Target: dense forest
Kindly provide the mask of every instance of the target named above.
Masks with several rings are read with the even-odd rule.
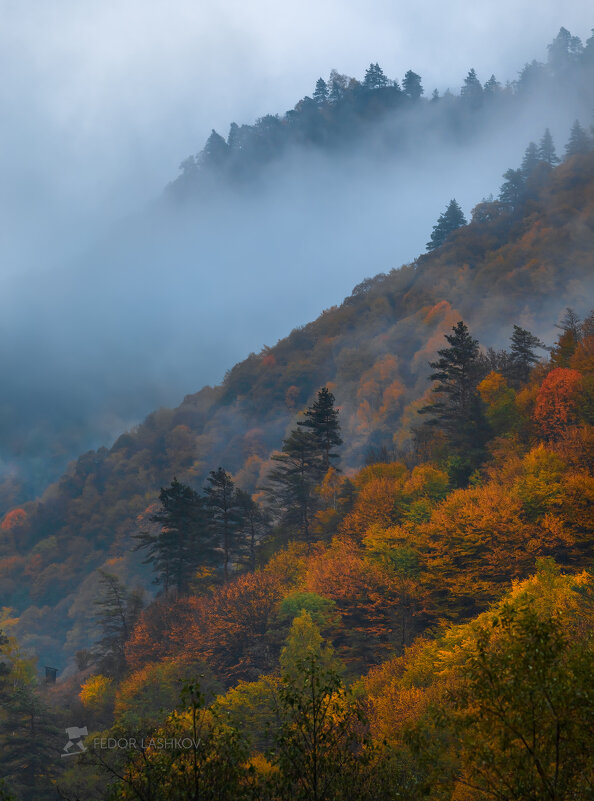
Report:
[[[403,66],[397,82],[374,63],[357,80],[335,72],[320,83],[289,112],[233,127],[198,148],[160,199],[130,219],[122,220],[79,256],[50,275],[43,267],[52,254],[41,254],[36,274],[6,281],[3,317],[5,335],[0,352],[0,371],[11,377],[3,392],[0,426],[0,515],[38,496],[64,473],[69,462],[86,451],[109,444],[159,406],[177,406],[182,398],[205,384],[220,383],[226,369],[342,300],[362,278],[410,262],[422,248],[440,211],[455,196],[467,215],[482,195],[497,194],[501,173],[519,161],[527,141],[538,140],[549,126],[560,150],[576,117],[587,131],[594,106],[592,39],[584,43],[563,29],[535,62],[493,78],[467,67],[439,98],[425,82],[420,65]],[[301,276],[289,294],[283,278],[287,273]],[[231,314],[237,330],[217,322]],[[532,52],[518,54],[517,65]]]
[[[332,70],[327,80],[319,77],[311,96],[306,96],[284,115],[268,114],[251,125],[232,123],[226,140],[214,129],[200,153],[186,158],[180,165],[181,174],[168,188],[169,194],[179,200],[197,199],[209,192],[213,181],[226,181],[235,186],[247,183],[252,187],[254,178],[268,165],[277,161],[288,151],[304,148],[333,153],[364,143],[385,153],[389,150],[405,150],[420,138],[429,144],[437,131],[442,139],[451,139],[464,147],[482,127],[493,125],[496,118],[516,114],[530,102],[535,93],[546,91],[552,96],[566,92],[582,94],[592,103],[590,80],[594,59],[594,35],[584,44],[563,27],[548,47],[547,64],[535,60],[525,65],[516,80],[502,83],[493,74],[482,84],[474,68],[469,69],[458,94],[434,90],[426,96],[420,75],[409,69],[400,80],[388,78],[379,63],[371,63],[360,80]]]
[[[421,799],[528,801],[594,798],[593,577],[594,312],[592,306],[594,235],[594,134],[587,120],[576,120],[559,154],[548,128],[503,175],[499,194],[476,203],[469,222],[453,197],[427,236],[427,252],[410,264],[362,281],[343,303],[230,369],[222,383],[187,396],[177,409],[159,409],[108,448],[85,453],[39,499],[11,507],[0,524],[0,799],[7,801],[207,800],[322,801]],[[421,77],[409,70],[399,85],[373,63],[361,83],[335,73],[287,115],[232,129],[228,142],[213,132],[202,154],[189,160],[168,192],[186,204],[213,180],[244,184],[256,167],[303,140],[317,147],[339,147],[389,110],[445,108],[453,130],[487,103],[516,104],[529,81],[561,82],[593,69],[594,37],[584,46],[563,29],[549,48],[549,65],[528,64],[517,85],[481,84],[471,69],[460,96],[423,98]]]

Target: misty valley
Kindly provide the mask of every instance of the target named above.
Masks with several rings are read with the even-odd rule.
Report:
[[[200,151],[185,158],[161,194],[53,266],[5,277],[0,430],[0,801],[588,801],[594,794],[594,35],[583,41],[563,27],[546,48],[546,61],[529,61],[517,76],[480,76],[470,66],[457,91],[432,91],[412,68],[395,78],[374,61],[358,79],[333,70],[290,110],[211,133]]]

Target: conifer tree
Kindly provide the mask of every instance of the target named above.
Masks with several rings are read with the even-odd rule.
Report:
[[[160,489],[160,497],[161,510],[149,519],[160,527],[159,533],[143,532],[136,537],[138,543],[135,550],[146,548],[147,554],[144,563],[151,564],[156,574],[155,583],[160,584],[166,594],[173,588],[181,595],[188,591],[190,581],[199,565],[212,565],[216,560],[211,536],[207,528],[204,510],[204,503],[198,494],[188,486],[181,483],[174,478],[169,487]]]
[[[511,209],[516,210],[521,204],[524,197],[525,185],[525,181],[522,169],[508,169],[503,176],[505,180],[501,187],[499,195],[499,200]]]
[[[559,159],[557,156],[552,136],[549,129],[547,128],[539,144],[538,155],[540,160],[552,167],[559,163]]]
[[[483,91],[485,96],[491,97],[495,96],[501,92],[501,85],[496,79],[494,74],[492,74],[488,81],[484,84]]]
[[[583,51],[583,46],[581,40],[576,36],[572,36],[570,32],[565,28],[561,27],[553,42],[547,46],[548,52],[548,62],[555,72],[562,73],[576,62]]]
[[[206,142],[204,147],[198,158],[200,166],[211,168],[219,168],[225,163],[229,155],[229,147],[225,139],[213,129]]]
[[[510,357],[506,372],[511,380],[521,384],[527,383],[531,369],[539,360],[535,352],[535,348],[544,348],[543,343],[529,331],[514,324],[511,340]]]
[[[253,499],[250,494],[238,488],[236,491],[237,503],[240,521],[241,542],[242,558],[253,572],[256,568],[256,559],[258,546],[269,531],[269,521],[267,516],[261,508]]]
[[[4,792],[3,779],[7,780],[11,793],[7,791],[4,796],[9,801],[53,801],[56,797],[54,784],[58,767],[56,757],[64,744],[63,729],[58,728],[55,711],[50,708],[31,682],[25,682],[15,675],[9,698],[2,705],[0,719],[0,799]]]
[[[143,607],[143,594],[141,590],[128,590],[117,576],[100,570],[99,574],[100,578],[101,592],[99,599],[95,601],[96,619],[101,631],[101,637],[94,647],[93,652],[100,673],[111,677],[120,678],[126,670],[126,661],[124,647]]]
[[[533,142],[530,142],[524,154],[521,167],[522,174],[525,180],[528,179],[535,169],[540,163],[540,159],[537,145]]]
[[[403,78],[402,88],[405,94],[414,100],[418,100],[422,95],[424,91],[422,85],[420,76],[411,70],[408,70]]]
[[[592,148],[592,140],[586,131],[581,125],[577,119],[571,128],[570,137],[565,149],[565,153],[566,157],[588,153]]]
[[[316,83],[315,90],[313,94],[313,98],[318,104],[322,104],[328,99],[329,91],[327,83],[320,77]]]
[[[297,425],[310,429],[317,443],[322,459],[323,468],[326,472],[331,464],[331,460],[338,458],[338,454],[331,452],[333,448],[341,445],[343,441],[340,436],[339,411],[334,407],[335,397],[325,386],[318,391],[316,400],[304,413],[306,419],[297,423]]]
[[[574,310],[568,307],[560,323],[555,325],[561,332],[557,341],[551,351],[551,363],[556,367],[569,367],[570,361],[582,337],[582,329],[581,320]]]
[[[429,363],[434,371],[429,378],[436,382],[432,392],[437,396],[437,400],[420,409],[418,413],[432,415],[427,424],[437,427],[444,433],[454,450],[472,462],[480,459],[488,433],[479,395],[476,388],[480,375],[479,346],[478,341],[473,338],[464,322],[460,321],[452,330],[452,334],[444,335],[450,347],[438,350],[439,360]]]
[[[579,316],[571,307],[567,307],[565,311],[564,315],[559,324],[554,325],[563,332],[570,332],[576,341],[577,343],[581,337],[581,320]]]
[[[231,476],[220,466],[216,471],[210,471],[205,489],[208,525],[214,540],[222,552],[223,558],[223,577],[225,584],[229,579],[230,567],[233,556],[238,556],[241,549],[241,503]]]
[[[372,90],[384,88],[388,85],[388,80],[378,63],[371,63],[366,71],[363,83],[364,90]]]
[[[276,454],[271,458],[279,465],[269,473],[268,480],[269,485],[266,490],[280,523],[285,526],[302,540],[309,543],[312,535],[312,522],[317,506],[315,488],[325,475],[324,464],[319,442],[314,433],[297,428],[292,430],[288,437],[284,440],[281,452]]]
[[[426,246],[427,250],[431,251],[441,246],[455,230],[467,224],[465,217],[459,205],[454,198],[449,203],[445,211],[440,216],[436,224],[433,228],[430,240]]]
[[[472,68],[465,79],[460,95],[464,102],[474,109],[478,108],[481,104],[483,99],[483,88],[477,76],[476,71]]]

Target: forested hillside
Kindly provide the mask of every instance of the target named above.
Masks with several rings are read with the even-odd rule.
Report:
[[[119,545],[124,559],[110,558],[98,573],[95,597],[78,595],[71,609],[91,603],[97,630],[92,648],[77,651],[76,668],[55,685],[37,686],[34,667],[14,637],[0,636],[0,737],[4,799],[86,801],[205,798],[220,801],[391,801],[422,798],[516,801],[590,799],[594,790],[592,722],[594,489],[594,309],[582,318],[571,308],[563,312],[549,351],[534,333],[514,322],[506,348],[484,350],[464,320],[444,323],[422,355],[430,359],[431,374],[418,381],[426,386],[380,445],[370,447],[357,470],[347,464],[358,457],[348,438],[362,404],[336,406],[337,380],[316,390],[303,412],[292,416],[253,493],[245,492],[248,456],[233,476],[221,467],[210,469],[202,488],[188,470],[183,482],[173,477]],[[538,191],[558,220],[565,215],[552,199],[590,193],[589,216],[572,212],[592,232],[592,180],[581,183],[577,177],[594,166],[592,154],[568,159]],[[152,601],[132,585],[125,555],[140,550],[159,590]],[[551,235],[542,211],[516,220],[518,242],[508,237],[509,254],[527,237],[535,249],[539,224]],[[3,531],[32,536],[42,508],[14,511]],[[415,270],[447,269],[447,254],[461,248],[473,224],[450,237],[441,258],[427,257]],[[85,497],[64,480],[55,495],[66,515]],[[242,396],[228,396],[230,376],[212,404],[211,414],[236,407]],[[104,454],[103,487],[113,486],[113,455]],[[385,297],[384,280],[357,302]],[[591,276],[584,264],[579,285],[585,295]],[[59,729],[66,729],[70,739],[64,747]],[[489,326],[489,305],[480,306]]]
[[[557,144],[547,127],[534,142],[519,142],[517,163],[507,165],[498,194],[475,203],[469,221],[453,196],[427,235],[426,252],[412,262],[361,281],[341,304],[232,367],[222,382],[187,396],[177,408],[159,408],[112,445],[82,454],[40,498],[10,508],[0,522],[0,792],[1,801],[417,801],[591,801],[594,797],[593,743],[594,595],[594,133],[587,118],[568,122],[569,140]],[[356,141],[383,142],[377,157],[437,119],[462,145],[475,126],[525,107],[529,85],[589,96],[594,37],[585,46],[563,29],[550,47],[548,64],[528,64],[516,85],[481,84],[471,69],[460,96],[423,98],[421,78],[410,70],[397,85],[372,63],[361,83],[334,72],[291,112],[232,129],[228,141],[213,132],[204,150],[184,163],[181,177],[168,188],[168,204],[191,215],[214,185],[250,197],[266,167],[297,148],[336,152]],[[361,275],[377,273],[372,262],[361,265]],[[296,286],[305,279],[296,272],[284,277]],[[306,288],[316,294],[315,275]]]
[[[529,139],[539,143],[548,125],[560,152],[576,117],[587,132],[594,107],[593,46],[562,29],[546,49],[515,54],[505,73],[476,72],[468,62],[448,91],[436,92],[423,76],[424,64],[403,64],[396,76],[374,63],[353,78],[338,72],[317,81],[314,73],[310,93],[286,113],[266,115],[252,124],[238,124],[195,145],[197,153],[185,159],[181,173],[151,206],[114,226],[76,258],[48,271],[53,254],[40,252],[34,275],[16,275],[5,283],[0,371],[10,377],[3,392],[0,425],[0,516],[25,500],[32,500],[63,473],[69,461],[90,448],[113,443],[116,437],[160,405],[177,405],[183,396],[206,384],[219,383],[225,369],[341,300],[362,279],[412,260],[421,251],[440,212],[454,195],[467,216],[482,195],[497,194],[502,172],[518,163]],[[521,67],[523,58],[542,58]],[[219,324],[232,316],[234,326]],[[294,279],[288,293],[285,276]]]
[[[284,114],[268,114],[251,125],[232,123],[226,140],[214,129],[200,153],[186,158],[180,165],[181,175],[169,185],[169,194],[178,200],[196,200],[209,195],[214,182],[228,182],[231,186],[253,185],[253,180],[288,153],[303,149],[334,154],[363,145],[376,151],[379,158],[389,158],[391,152],[416,154],[416,150],[443,146],[444,142],[454,142],[463,148],[487,128],[500,126],[502,121],[522,115],[541,93],[558,102],[567,94],[592,103],[591,72],[594,65],[594,35],[584,44],[563,27],[548,47],[546,64],[533,60],[525,65],[515,80],[501,81],[493,74],[482,83],[473,67],[469,69],[458,94],[448,90],[442,95],[436,90],[425,92],[421,76],[410,69],[399,79],[389,77],[378,63],[371,63],[360,80],[332,70],[327,80],[319,77],[312,92]]]
[[[1,530],[2,605],[11,608],[23,646],[33,646],[44,662],[63,667],[74,652],[88,646],[93,636],[93,603],[99,590],[98,567],[118,573],[128,583],[151,587],[147,570],[131,547],[135,535],[147,528],[161,489],[174,478],[200,490],[209,472],[222,466],[246,493],[260,493],[271,467],[270,456],[320,387],[326,386],[334,393],[341,415],[343,445],[339,464],[346,474],[377,454],[405,455],[411,447],[411,430],[418,422],[417,410],[427,399],[429,367],[448,330],[462,318],[485,349],[504,347],[515,324],[530,330],[550,344],[556,336],[554,324],[568,305],[585,314],[592,294],[592,257],[594,241],[594,154],[576,152],[556,168],[539,158],[523,179],[519,168],[514,199],[507,197],[509,174],[500,199],[477,204],[471,223],[451,233],[444,244],[411,264],[362,282],[340,307],[327,310],[314,322],[292,332],[286,339],[233,367],[220,387],[208,387],[186,398],[178,408],[157,410],[138,428],[121,436],[111,448],[85,454],[37,501],[14,509],[5,516]]]

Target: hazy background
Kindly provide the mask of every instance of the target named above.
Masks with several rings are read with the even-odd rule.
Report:
[[[358,152],[346,159],[294,158],[271,172],[255,198],[217,196],[208,208],[171,215],[144,210],[176,175],[180,161],[201,149],[212,127],[226,136],[230,122],[249,123],[266,113],[283,113],[333,69],[361,79],[370,61],[378,61],[389,77],[401,79],[408,68],[421,74],[427,96],[435,88],[457,92],[471,66],[483,82],[494,72],[500,81],[513,80],[527,60],[546,60],[546,47],[562,25],[585,40],[594,21],[589,2],[578,2],[561,9],[558,2],[482,2],[480,9],[466,2],[421,2],[405,7],[382,1],[277,4],[269,1],[151,2],[135,0],[3,2],[0,33],[0,106],[4,115],[0,133],[0,277],[4,286],[0,302],[0,368],[4,377],[0,411],[0,473],[33,475],[32,486],[42,486],[48,475],[83,449],[106,443],[160,403],[173,404],[205,383],[217,382],[235,361],[275,340],[343,298],[359,280],[409,260],[422,251],[438,214],[454,195],[467,213],[486,194],[498,191],[503,170],[519,164],[525,144],[550,125],[561,151],[575,108],[535,105],[515,120],[497,120],[473,146],[442,145],[437,130],[431,147],[385,162],[371,152]]]
[[[562,4],[555,0],[484,0],[479,5],[462,0],[445,3],[427,0],[409,4],[379,0],[276,3],[271,0],[216,0],[156,2],[152,0],[2,0],[0,39],[0,99],[3,121],[0,131],[2,274],[59,261],[116,216],[136,208],[174,176],[181,158],[200,149],[212,126],[226,135],[230,122],[252,122],[262,114],[286,111],[301,97],[312,92],[315,79],[333,69],[361,78],[370,61],[379,61],[388,75],[401,78],[408,68],[422,74],[426,90],[458,89],[471,65],[484,82],[493,71],[501,79],[514,79],[526,60],[546,58],[545,46],[562,25],[586,39],[594,22],[588,0]]]

